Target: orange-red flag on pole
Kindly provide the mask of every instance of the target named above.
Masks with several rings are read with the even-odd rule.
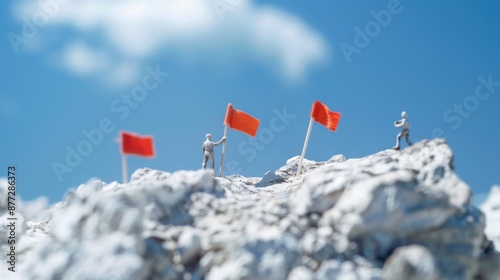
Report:
[[[256,135],[260,122],[258,119],[242,111],[234,109],[230,102],[227,107],[226,115],[224,121],[225,128],[224,133],[224,137],[228,136],[227,135],[227,129],[228,127],[233,129],[247,134],[253,137]],[[224,141],[223,146],[219,176],[222,176],[222,173],[224,161],[226,146],[226,141]]]
[[[256,135],[260,122],[258,119],[242,111],[233,108],[232,104],[228,104],[226,115],[224,122],[224,124],[233,129],[247,134],[253,137]]]
[[[297,176],[299,176],[301,172],[302,168],[303,159],[304,159],[310,136],[313,123],[313,120],[325,126],[331,130],[336,131],[341,114],[341,113],[330,111],[326,105],[318,101],[313,102],[312,110],[310,116],[310,120],[304,144],[302,153],[300,159],[297,172]]]
[[[131,132],[121,131],[120,134],[121,149],[122,159],[122,176],[124,184],[128,182],[126,155],[133,155],[151,158],[155,156],[153,140],[153,136],[141,136]]]
[[[311,113],[311,117],[317,122],[325,126],[329,129],[333,131],[336,131],[341,115],[341,113],[337,112],[330,111],[328,107],[324,104],[319,101],[315,101],[313,104]]]
[[[132,133],[124,131],[121,131],[121,150],[122,154],[127,155],[133,155],[145,157],[154,157],[155,155],[154,151],[153,138],[152,136],[142,136]]]

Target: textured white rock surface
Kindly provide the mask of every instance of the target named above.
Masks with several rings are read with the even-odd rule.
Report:
[[[485,202],[479,208],[485,213],[486,217],[486,226],[485,233],[489,239],[493,241],[495,245],[495,248],[500,249],[500,186],[494,186]]]
[[[286,165],[260,178],[247,178],[240,175],[218,178],[209,171],[179,171],[172,174],[144,168],[134,172],[130,183],[125,185],[93,180],[67,193],[63,201],[53,206],[41,200],[19,205],[18,266],[15,275],[4,268],[5,254],[0,255],[0,279],[260,279],[318,280],[323,279],[462,279],[500,279],[500,260],[493,243],[486,236],[498,243],[500,228],[500,191],[495,188],[482,208],[486,215],[470,204],[471,190],[454,172],[452,152],[442,139],[423,141],[401,151],[386,150],[364,158],[346,160],[344,156],[338,155],[325,162],[304,161],[304,173],[296,177],[298,157],[288,160]],[[0,223],[6,222],[6,181],[0,179]],[[0,224],[0,246],[3,253],[6,249],[6,226]]]

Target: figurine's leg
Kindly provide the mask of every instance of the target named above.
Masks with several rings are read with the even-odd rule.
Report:
[[[207,163],[208,163],[208,159],[209,157],[208,156],[204,156],[204,159],[202,164],[202,168],[205,169],[206,169]]]
[[[400,141],[402,137],[402,133],[399,133],[397,136],[396,146],[393,147],[393,149],[398,150],[400,149]]]
[[[407,133],[405,138],[407,143],[408,143],[409,147],[410,146],[414,144],[410,141],[409,137],[409,133]]]
[[[213,153],[210,158],[211,164],[213,171],[215,169],[215,165],[214,156]]]

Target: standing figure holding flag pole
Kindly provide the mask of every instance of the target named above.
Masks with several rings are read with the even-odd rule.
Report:
[[[227,135],[228,127],[235,130],[248,134],[250,136],[255,137],[260,123],[258,119],[242,111],[234,109],[230,102],[228,105],[224,122],[225,127],[224,132],[224,139]],[[225,155],[226,147],[226,142],[224,142],[223,147],[219,176],[222,176],[223,167]]]
[[[220,141],[216,142],[212,142],[212,135],[210,134],[206,134],[206,141],[204,142],[202,146],[202,150],[204,158],[202,165],[202,169],[206,169],[207,164],[210,160],[211,166],[213,170],[215,168],[214,151],[214,147],[215,147],[226,141],[226,136],[223,137]]]
[[[332,131],[336,131],[341,114],[342,113],[330,111],[326,105],[318,101],[315,101],[312,106],[311,117],[308,128],[298,168],[297,172],[297,176],[299,176],[302,170],[302,165],[305,155],[309,140],[313,124],[313,120],[325,126]]]

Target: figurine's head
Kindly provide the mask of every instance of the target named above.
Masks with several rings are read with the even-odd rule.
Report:
[[[210,133],[208,134],[206,134],[206,138],[209,140],[211,140],[212,136]]]
[[[405,119],[407,118],[407,114],[406,111],[404,111],[401,113],[401,117]]]

